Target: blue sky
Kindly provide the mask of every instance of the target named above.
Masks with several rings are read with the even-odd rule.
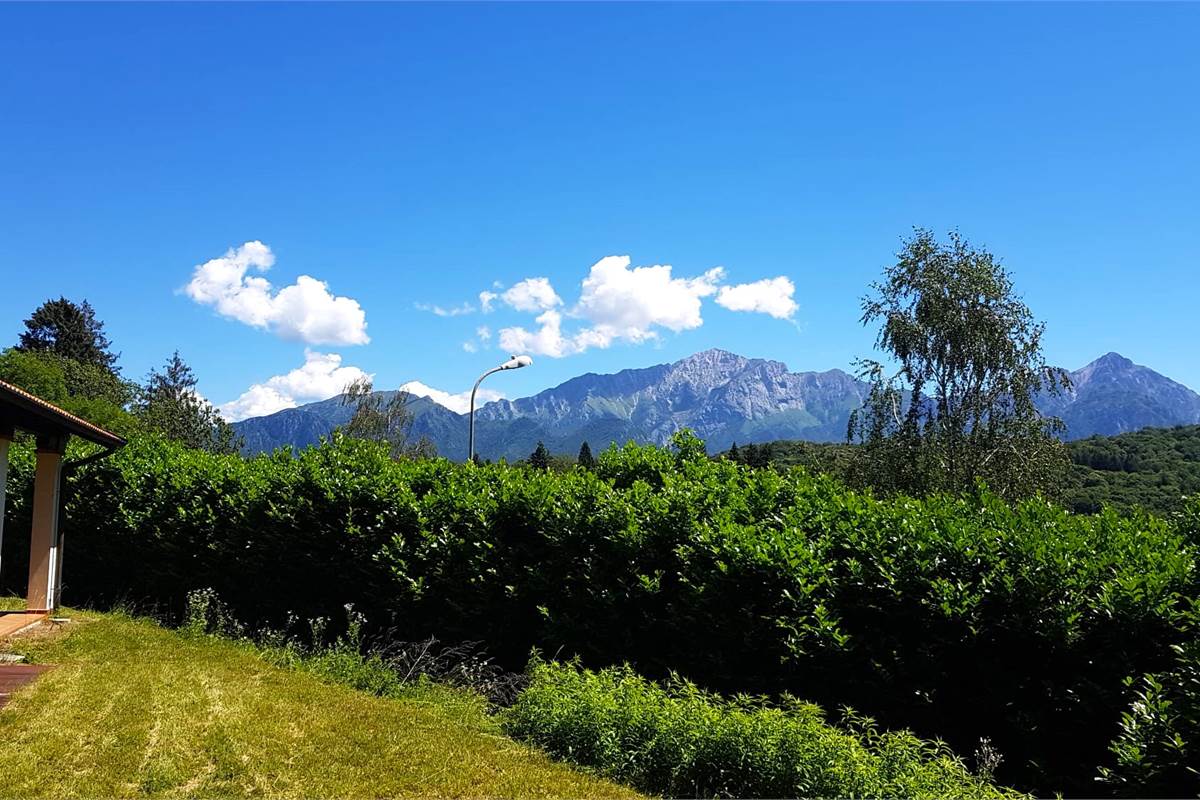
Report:
[[[127,376],[140,377],[177,347],[197,372],[203,394],[236,416],[311,399],[361,369],[386,388],[414,380],[453,395],[517,345],[534,353],[535,367],[489,378],[489,387],[514,398],[579,374],[661,363],[713,346],[784,361],[794,370],[842,368],[871,351],[873,332],[858,325],[860,298],[914,225],[961,232],[1002,257],[1036,316],[1046,321],[1049,360],[1074,368],[1112,349],[1200,389],[1196,305],[1200,239],[1200,5],[781,5],[0,5],[0,9],[0,276],[0,345],[15,340],[22,318],[49,296],[89,300],[106,323]]]

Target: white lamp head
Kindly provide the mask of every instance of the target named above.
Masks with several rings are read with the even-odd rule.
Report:
[[[533,361],[532,358],[527,355],[513,355],[510,359],[499,367],[504,370],[521,368],[532,365]]]

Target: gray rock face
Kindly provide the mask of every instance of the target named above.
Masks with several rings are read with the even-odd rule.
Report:
[[[584,439],[583,429],[596,426],[628,431],[635,441],[665,444],[676,431],[689,427],[708,442],[711,450],[727,448],[733,441],[761,441],[788,436],[829,442],[844,437],[849,411],[860,406],[866,395],[866,386],[840,370],[821,373],[790,373],[782,362],[751,359],[714,348],[670,364],[622,371],[613,375],[586,374],[528,398],[490,403],[477,412],[477,422],[496,424],[521,418],[535,422],[543,432],[546,443],[562,440],[558,452],[575,451]],[[588,440],[595,447],[605,447],[610,442]]]
[[[476,450],[485,458],[523,459],[542,440],[552,452],[574,454],[585,439],[596,453],[615,441],[665,444],[676,431],[688,427],[707,441],[711,453],[733,444],[789,439],[843,441],[850,412],[863,404],[869,387],[841,370],[793,373],[781,362],[747,358],[714,348],[676,362],[606,375],[587,373],[530,397],[487,403],[476,412]],[[1143,427],[1200,423],[1200,394],[1113,353],[1071,374],[1075,386],[1067,395],[1038,403],[1044,413],[1061,417],[1068,424],[1068,438],[1118,433]],[[301,447],[312,444],[349,419],[349,411],[335,398],[234,424],[245,439],[248,454],[286,445]],[[461,461],[466,457],[467,419],[423,397],[409,403],[414,419],[411,436],[429,436],[441,454]]]
[[[1043,401],[1039,404],[1044,413],[1060,417],[1067,424],[1067,438],[1073,440],[1095,435],[1114,435],[1149,427],[1165,427],[1200,423],[1200,395],[1187,387],[1115,353],[1108,353],[1084,367],[1071,373],[1072,387],[1064,396]]]

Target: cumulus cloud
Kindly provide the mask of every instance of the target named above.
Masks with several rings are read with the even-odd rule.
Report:
[[[499,333],[500,346],[505,350],[559,357],[579,353],[592,348],[605,348],[618,341],[637,343],[657,338],[659,328],[677,332],[702,326],[702,299],[716,293],[724,272],[719,266],[693,278],[675,277],[671,265],[659,265],[630,268],[631,260],[628,256],[609,256],[594,264],[583,282],[580,300],[570,311],[570,316],[586,320],[588,324],[573,334],[564,334],[562,328],[563,314],[549,307],[535,320],[539,327],[532,331],[520,326],[501,329]]]
[[[547,310],[562,304],[562,300],[553,289],[548,279],[544,277],[537,277],[524,279],[501,294],[501,299],[515,310],[526,312],[538,312]]]
[[[427,386],[419,381],[409,381],[399,388],[417,397],[427,397],[437,403],[457,413],[466,413],[469,409],[470,391],[453,394]],[[495,400],[504,399],[505,395],[501,392],[484,388],[477,390],[476,399],[477,408],[487,402]]]
[[[274,413],[284,409],[296,407],[298,403],[326,399],[340,394],[348,383],[360,379],[373,377],[357,367],[341,365],[342,355],[334,353],[321,353],[306,349],[304,365],[285,374],[275,376],[262,383],[253,385],[237,399],[219,406],[223,418],[233,421]]]
[[[545,355],[557,358],[580,352],[580,347],[573,338],[569,339],[564,337],[561,330],[562,315],[557,311],[549,310],[537,317],[536,321],[540,327],[533,332],[521,327],[511,327],[502,329],[499,333],[499,342],[501,349],[513,353]]]
[[[418,310],[430,312],[440,317],[453,317],[473,313],[475,309],[468,302],[463,302],[460,306],[445,308],[441,306],[422,303],[414,304]]]
[[[535,314],[534,325],[515,325],[499,329],[496,339],[501,349],[559,358],[619,343],[640,343],[659,339],[665,331],[677,333],[703,326],[703,304],[707,298],[734,312],[763,313],[776,318],[791,320],[799,308],[794,299],[795,287],[791,280],[783,276],[728,286],[723,285],[725,270],[718,266],[695,276],[678,276],[670,265],[633,266],[630,256],[608,256],[593,264],[581,283],[579,299],[568,307],[545,277],[527,278],[506,290],[499,282],[479,295],[481,311],[491,312],[501,303],[515,310]],[[476,347],[487,344],[492,330],[480,327]]]
[[[355,345],[370,342],[366,330],[365,313],[357,301],[348,297],[333,296],[326,283],[310,276],[301,275],[295,283],[276,291],[266,278],[248,272],[265,272],[274,264],[275,258],[269,247],[260,241],[252,241],[230,249],[222,256],[196,266],[184,292],[197,303],[212,306],[221,315],[255,327],[271,330],[283,338],[313,344]]]
[[[609,256],[594,264],[582,285],[582,294],[575,312],[596,325],[614,330],[620,338],[641,341],[655,336],[654,327],[660,326],[676,332],[702,326],[701,298],[714,294],[724,273],[722,268],[716,267],[696,278],[673,278],[671,265],[660,265],[629,268],[631,260],[628,256]]]
[[[764,313],[779,319],[790,319],[799,307],[793,298],[796,287],[790,279],[781,276],[738,285],[721,287],[714,302],[732,311]]]

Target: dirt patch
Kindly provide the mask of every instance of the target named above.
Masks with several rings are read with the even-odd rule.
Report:
[[[58,638],[80,624],[83,620],[58,618],[45,620],[14,635],[6,636],[0,636],[0,653],[7,653],[14,649],[24,650],[30,645],[36,644]]]
[[[7,704],[12,693],[36,680],[41,674],[53,668],[53,665],[7,664],[0,664],[0,710]]]

